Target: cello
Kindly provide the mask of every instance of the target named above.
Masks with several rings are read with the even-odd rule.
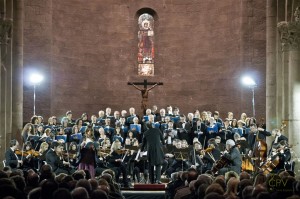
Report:
[[[212,169],[213,174],[215,174],[222,168],[226,166],[230,163],[230,160],[228,159],[223,155],[215,164]]]
[[[265,161],[267,157],[267,144],[264,140],[259,138],[259,134],[260,132],[258,128],[258,132],[256,136],[256,140],[254,146],[253,153],[255,170],[258,171],[260,164],[260,163]]]

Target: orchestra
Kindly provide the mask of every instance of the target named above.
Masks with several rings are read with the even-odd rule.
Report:
[[[291,157],[291,153],[288,138],[284,135],[284,127],[274,129],[270,132],[266,130],[265,124],[257,124],[256,119],[243,113],[240,119],[236,120],[230,111],[227,118],[221,119],[219,111],[212,112],[206,111],[196,111],[187,115],[179,114],[179,108],[175,107],[174,112],[170,104],[166,109],[154,110],[148,109],[143,117],[137,116],[133,107],[129,109],[129,116],[125,110],[115,112],[111,116],[111,108],[100,110],[98,119],[94,114],[89,118],[85,112],[76,121],[71,111],[67,111],[66,115],[61,120],[61,124],[57,124],[55,115],[48,118],[46,125],[36,117],[32,117],[32,121],[24,126],[21,134],[23,146],[16,140],[12,140],[5,154],[6,164],[14,169],[19,168],[24,170],[33,169],[38,171],[43,164],[50,164],[55,174],[64,173],[69,174],[78,169],[88,170],[93,178],[101,174],[103,170],[110,168],[114,170],[117,178],[124,186],[128,186],[129,177],[138,182],[160,183],[161,175],[171,178],[172,173],[186,170],[192,167],[200,173],[210,172],[214,175],[223,175],[228,171],[234,171],[239,174],[242,170],[252,174],[262,172],[266,174],[279,172],[283,170],[292,171],[294,167]],[[146,139],[149,131],[159,134],[155,149],[151,148],[152,142]],[[152,156],[149,149],[162,151],[162,157],[153,163],[154,157],[160,154],[155,151]],[[268,147],[266,141],[266,136],[272,136],[273,140],[272,144]]]

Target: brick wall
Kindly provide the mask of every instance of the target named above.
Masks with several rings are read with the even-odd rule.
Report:
[[[37,66],[46,76],[45,82],[37,88],[37,114],[42,115],[46,118],[52,115],[63,116],[67,110],[72,110],[77,119],[84,111],[91,115],[108,106],[115,110],[127,109],[133,107],[140,108],[141,94],[132,87],[127,85],[127,81],[143,81],[144,77],[137,76],[137,12],[143,8],[150,8],[156,12],[155,33],[155,77],[149,77],[147,81],[162,81],[165,85],[154,88],[149,94],[149,105],[157,104],[159,108],[164,107],[168,104],[179,107],[181,113],[185,114],[196,109],[213,111],[219,110],[223,119],[228,111],[233,111],[238,119],[242,111],[252,116],[252,94],[250,89],[240,85],[240,77],[247,72],[254,75],[259,86],[256,90],[256,117],[265,117],[265,70],[266,56],[265,49],[266,43],[265,24],[265,2],[260,0],[247,0],[243,1],[229,0],[200,0],[196,1],[174,0],[153,1],[115,0],[87,1],[75,0],[27,0],[25,4],[24,67],[25,73],[31,68]],[[28,121],[32,114],[32,105],[33,87],[24,82],[24,121]]]

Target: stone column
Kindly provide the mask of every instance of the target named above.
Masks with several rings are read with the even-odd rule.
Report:
[[[275,129],[278,125],[278,116],[277,97],[277,70],[277,30],[276,26],[277,20],[276,22],[277,15],[276,11],[277,1],[275,0],[267,0],[267,9],[266,18],[267,16],[266,29],[267,38],[266,47],[266,56],[267,54],[266,61],[266,121],[267,129]]]
[[[278,23],[278,30],[279,30],[282,47],[282,51],[289,51],[288,58],[288,97],[289,95],[288,104],[288,108],[289,112],[288,119],[289,143],[293,146],[292,148],[294,153],[294,157],[300,158],[300,130],[299,132],[300,126],[300,105],[299,101],[300,97],[300,9],[298,6],[295,13],[295,21],[291,22],[282,22]],[[300,172],[298,165],[296,169],[295,167],[295,172]]]
[[[1,6],[0,27],[0,130],[1,128],[0,135],[0,160],[4,159],[4,151],[7,149],[8,137],[7,135],[10,135],[11,131],[11,76],[12,78],[11,69],[11,61],[12,57],[11,50],[11,41],[12,21],[10,17],[11,10],[9,9],[11,4],[4,0],[2,0],[0,6]],[[8,11],[8,16],[7,14]]]
[[[23,32],[24,10],[24,0],[14,0],[14,6],[13,4],[14,9],[13,20],[14,18],[13,27],[13,68],[12,75],[13,73],[12,82],[13,87],[12,90],[13,94],[12,103],[12,137],[19,139],[23,123]]]

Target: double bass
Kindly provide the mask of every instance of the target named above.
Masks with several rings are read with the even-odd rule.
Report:
[[[258,135],[259,135],[260,131],[259,130],[256,136],[256,139],[253,151],[254,166],[255,166],[256,171],[258,171],[260,164],[260,163],[265,161],[267,157],[267,142],[262,139],[260,139]]]

